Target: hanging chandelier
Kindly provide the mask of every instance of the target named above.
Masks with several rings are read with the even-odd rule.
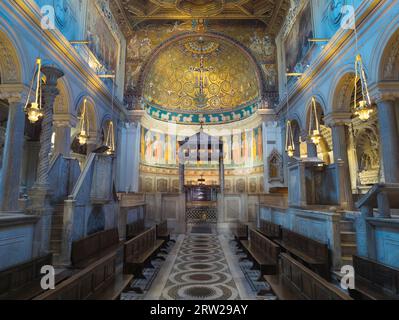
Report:
[[[114,154],[115,150],[115,145],[114,132],[114,128],[112,120],[111,122],[110,120],[107,131],[107,135],[106,139],[105,144],[108,148],[109,149],[105,152],[109,155]]]
[[[287,121],[286,136],[286,146],[285,151],[286,151],[288,156],[291,157],[295,156],[294,155],[295,147],[293,134],[292,130],[291,121],[289,120]]]
[[[85,98],[84,100],[82,113],[80,121],[80,132],[78,136],[78,140],[80,145],[84,145],[86,144],[89,137],[88,133],[89,129],[89,123],[87,118],[86,117],[86,109],[87,99]]]
[[[354,114],[359,117],[359,119],[363,121],[367,121],[370,117],[371,113],[373,112],[373,108],[371,106],[371,102],[369,94],[367,80],[363,64],[362,56],[358,54],[355,61],[355,82],[354,105]],[[358,99],[357,93],[358,89],[358,83],[360,79],[361,93],[361,98],[359,102],[357,101]]]
[[[312,96],[312,102],[310,119],[309,130],[309,136],[314,144],[317,145],[320,143],[321,137],[320,129],[320,125],[317,113],[316,103],[316,99]]]
[[[25,111],[28,117],[28,120],[32,123],[36,123],[43,115],[42,110],[41,79],[41,60],[39,57],[36,61],[37,68],[37,72],[36,73],[33,77],[31,86],[29,92],[27,101],[25,107]],[[35,101],[29,104],[30,96],[31,93],[33,89],[35,76],[37,73],[37,80],[35,94]]]

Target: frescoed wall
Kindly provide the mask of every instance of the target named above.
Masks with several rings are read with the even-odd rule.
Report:
[[[120,50],[120,45],[118,41],[111,31],[99,10],[96,1],[88,1],[88,5],[86,25],[87,31],[87,37],[90,42],[88,46],[96,57],[107,69],[116,71],[119,62]]]
[[[224,145],[224,163],[226,167],[235,168],[252,167],[262,165],[263,161],[262,127],[258,127],[250,130],[242,130],[238,133],[223,136],[222,138]],[[149,165],[175,167],[178,163],[177,155],[179,146],[178,141],[182,141],[185,137],[161,133],[142,127],[141,138],[141,163]],[[201,166],[206,164],[201,162]]]
[[[313,27],[311,6],[310,1],[302,10],[298,15],[297,18],[285,40],[284,46],[285,52],[286,67],[289,72],[297,71],[301,72],[302,68],[297,66],[299,65],[297,64],[306,65],[306,56],[310,49],[311,45],[308,41],[308,39],[313,37],[314,31]]]

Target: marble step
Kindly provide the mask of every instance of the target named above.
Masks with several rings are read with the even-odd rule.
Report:
[[[342,265],[353,265],[353,261],[352,256],[343,256],[341,257]]]
[[[61,249],[61,245],[62,241],[60,240],[51,240],[50,243],[50,250],[53,254],[57,254],[59,253]]]
[[[51,238],[49,239],[54,240],[62,240],[62,234],[63,230],[62,226],[59,227],[53,226],[51,230]]]
[[[356,244],[348,243],[341,243],[341,254],[343,257],[346,256],[351,256],[357,253],[357,248]]]
[[[340,223],[340,227],[341,231],[351,232],[355,232],[354,226],[352,221],[346,220],[341,220]]]
[[[356,243],[356,233],[352,231],[341,231],[340,235],[341,237],[341,243]]]

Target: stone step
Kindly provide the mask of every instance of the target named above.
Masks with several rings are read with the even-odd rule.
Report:
[[[341,220],[340,223],[340,227],[341,231],[354,232],[355,232],[354,226],[352,221],[346,220]]]
[[[62,241],[60,240],[51,240],[50,243],[50,251],[54,254],[59,254],[61,250],[61,245]]]
[[[63,225],[63,214],[54,214],[52,217],[52,226],[56,226],[55,227],[59,226],[59,227]]]
[[[342,265],[353,265],[353,261],[352,256],[343,256],[341,257]]]
[[[61,227],[57,227],[53,226],[51,230],[51,238],[49,239],[54,240],[62,240],[62,236],[63,228]]]
[[[356,242],[356,233],[351,231],[341,231],[340,236],[341,234],[341,243],[351,243],[355,244]]]
[[[341,244],[341,255],[342,257],[347,256],[351,256],[357,253],[357,248],[356,244],[342,243]]]

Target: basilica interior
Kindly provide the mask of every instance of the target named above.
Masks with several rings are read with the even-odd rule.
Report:
[[[2,0],[0,10],[0,300],[386,300],[399,299],[399,4],[396,0],[48,0]]]

